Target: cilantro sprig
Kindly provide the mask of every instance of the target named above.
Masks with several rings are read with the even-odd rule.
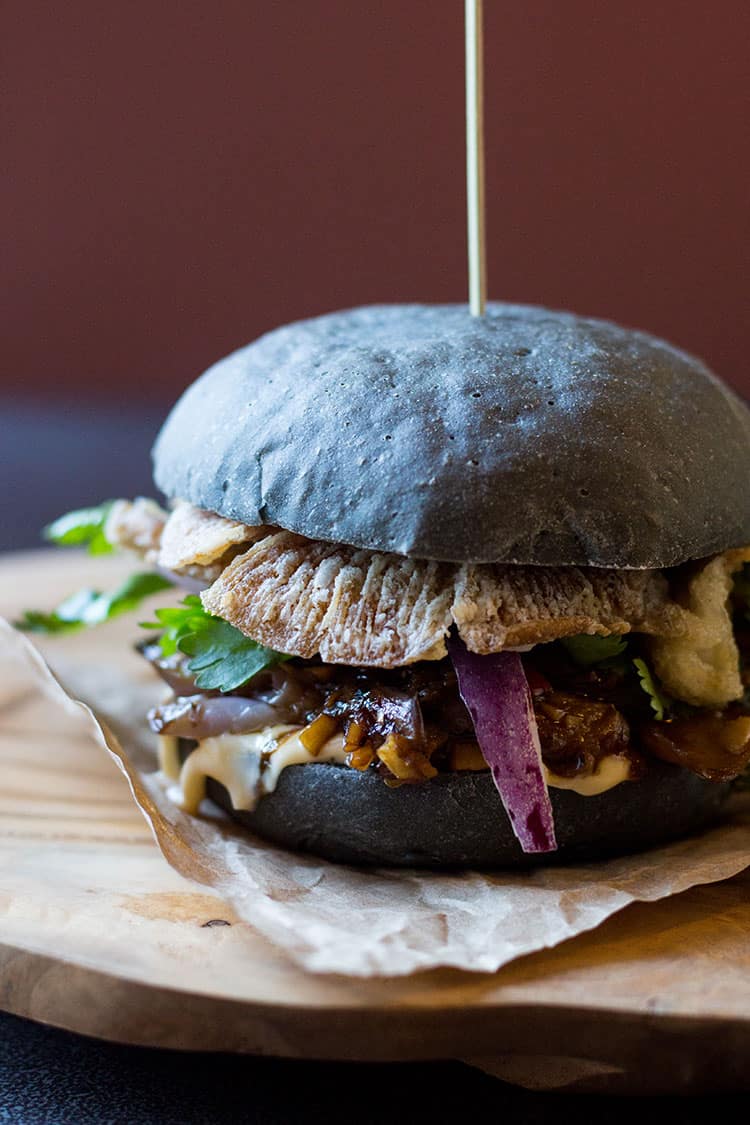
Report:
[[[85,546],[91,555],[101,555],[113,552],[113,546],[107,539],[104,531],[106,522],[114,502],[110,500],[96,506],[75,510],[61,516],[45,527],[42,534],[49,541],[61,546]]]
[[[627,638],[615,635],[607,637],[587,635],[578,635],[562,639],[561,643],[573,661],[581,667],[587,669],[597,666],[619,670],[625,674],[629,668],[636,671],[640,688],[648,695],[651,708],[657,721],[661,721],[665,719],[672,703],[661,688],[654,672],[643,657],[631,658]]]
[[[70,632],[75,630],[100,624],[121,614],[138,608],[144,599],[173,585],[170,581],[158,574],[148,572],[133,574],[112,591],[104,592],[86,588],[78,591],[67,598],[51,612],[26,611],[16,626],[26,631],[51,634]]]
[[[194,675],[196,684],[200,689],[227,692],[243,685],[259,672],[289,658],[250,639],[227,622],[206,612],[198,596],[189,594],[178,607],[156,610],[156,621],[140,623],[143,628],[163,630],[158,640],[164,657],[179,651],[190,657],[186,667]]]
[[[637,658],[632,661],[638,674],[640,686],[649,697],[650,705],[654,713],[655,718],[659,721],[663,721],[669,706],[668,700],[657,684],[655,675],[643,658]]]
[[[578,635],[562,639],[561,643],[575,663],[580,666],[586,668],[617,658],[625,654],[627,646],[625,639],[619,635],[614,635],[605,637],[592,635]]]

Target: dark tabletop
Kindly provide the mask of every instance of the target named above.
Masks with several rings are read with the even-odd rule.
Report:
[[[531,1097],[460,1063],[386,1065],[290,1061],[244,1056],[197,1054],[129,1047],[96,1041],[0,1014],[0,1122],[21,1125],[142,1125],[256,1122],[265,1125],[294,1125],[299,1122],[358,1123],[389,1121],[440,1121],[449,1116],[459,1121],[470,1106],[473,1120],[495,1120],[500,1110],[521,1097],[525,1104]],[[547,1120],[540,1106],[527,1120]]]
[[[16,1125],[120,1125],[252,1122],[286,1125],[319,1121],[329,1123],[482,1121],[500,1122],[509,1111],[517,1122],[550,1122],[571,1111],[584,1123],[605,1113],[609,1121],[632,1120],[633,1103],[623,1098],[527,1093],[460,1063],[360,1064],[287,1061],[257,1057],[184,1053],[103,1043],[0,1014],[0,1123]],[[71,403],[47,404],[0,400],[0,466],[5,486],[0,515],[0,551],[34,547],[38,542],[38,527],[67,509],[119,495],[152,494],[148,451],[163,411],[159,408],[136,412],[124,405],[106,409]],[[695,1097],[678,1109],[686,1123],[704,1116],[703,1098]],[[725,1101],[722,1112],[733,1114]]]

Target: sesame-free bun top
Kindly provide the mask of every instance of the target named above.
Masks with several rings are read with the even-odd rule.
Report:
[[[251,525],[269,523],[314,538],[426,559],[542,565],[588,565],[622,568],[666,567],[750,542],[750,411],[703,363],[662,340],[603,321],[532,307],[492,303],[482,318],[471,317],[466,306],[393,305],[357,308],[283,326],[220,361],[188,388],[169,415],[154,446],[155,483],[168,495]]]

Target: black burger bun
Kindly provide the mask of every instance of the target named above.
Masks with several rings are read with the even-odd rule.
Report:
[[[465,306],[381,306],[345,311],[281,327],[216,364],[188,389],[168,417],[154,448],[156,484],[169,496],[250,524],[273,524],[306,536],[424,559],[540,565],[591,565],[616,568],[662,568],[750,542],[750,410],[698,360],[659,339],[606,322],[534,307],[490,303],[485,317],[472,318]]]
[[[235,810],[225,786],[209,778],[207,794],[245,828],[281,846],[334,861],[359,865],[434,868],[518,868],[543,863],[586,861],[644,850],[703,829],[718,819],[732,785],[705,781],[685,769],[654,761],[643,779],[621,784],[596,797],[584,797],[567,790],[550,789],[559,849],[553,854],[529,855],[522,853],[489,771],[440,774],[426,783],[390,788],[371,771],[361,773],[343,765],[319,763],[289,766],[281,772],[275,791],[261,797],[253,812]]]

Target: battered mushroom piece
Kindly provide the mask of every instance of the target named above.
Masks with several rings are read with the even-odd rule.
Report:
[[[650,642],[650,652],[656,672],[668,692],[677,698],[698,707],[722,707],[743,695],[739,653],[734,634],[730,603],[734,575],[750,557],[750,547],[728,551],[700,565],[685,568],[683,582],[678,574],[676,595],[680,604],[681,627],[674,636],[655,638]]]
[[[223,618],[246,634],[276,650],[307,658],[319,653],[324,660],[352,665],[374,665],[386,668],[445,655],[444,637],[450,626],[450,605],[453,593],[452,566],[306,540],[289,532],[268,536],[234,560],[202,597],[207,611]]]
[[[158,554],[162,534],[168,514],[154,501],[143,497],[138,497],[132,502],[121,499],[114,502],[107,518],[105,526],[105,537],[112,546],[133,552],[153,563]]]
[[[285,653],[308,658],[318,653],[332,662],[393,668],[416,661],[441,659],[446,654],[445,637],[454,623],[470,651],[485,653],[582,634],[606,635],[638,632],[652,637],[650,649],[655,669],[669,693],[695,706],[720,707],[741,696],[742,688],[729,605],[733,574],[750,558],[750,549],[734,550],[670,573],[671,583],[662,571],[479,564],[451,565],[316,541],[268,526],[243,524],[178,500],[169,516],[151,500],[116,501],[105,530],[111,543],[133,550],[168,570],[211,587],[203,596],[205,607],[256,640]]]
[[[506,648],[542,643],[579,634],[605,635],[637,632],[669,635],[681,629],[679,609],[673,604],[666,577],[658,570],[606,570],[589,567],[531,567],[467,564],[458,571],[451,613],[463,640],[471,651],[488,654]]]
[[[471,651],[484,653],[584,633],[605,635],[635,631],[669,634],[682,630],[682,611],[672,601],[666,579],[660,571],[605,571],[594,568],[515,567],[484,565],[461,567],[319,542],[286,532],[267,536],[232,561],[202,598],[208,612],[222,617],[245,634],[277,650],[307,658],[319,652],[325,661],[392,668],[419,660],[440,659],[446,655],[445,637],[454,623]]]
[[[114,547],[129,551],[173,574],[193,578],[207,587],[215,580],[238,552],[275,529],[266,527],[252,527],[197,508],[181,500],[176,501],[171,512],[167,513],[151,499],[137,498],[133,501],[117,500],[113,505],[105,526],[106,539]]]
[[[159,565],[167,569],[176,571],[193,566],[207,567],[219,563],[226,565],[241,546],[250,544],[267,534],[269,529],[261,526],[250,526],[195,507],[183,501],[177,501],[163,528],[158,558]]]

